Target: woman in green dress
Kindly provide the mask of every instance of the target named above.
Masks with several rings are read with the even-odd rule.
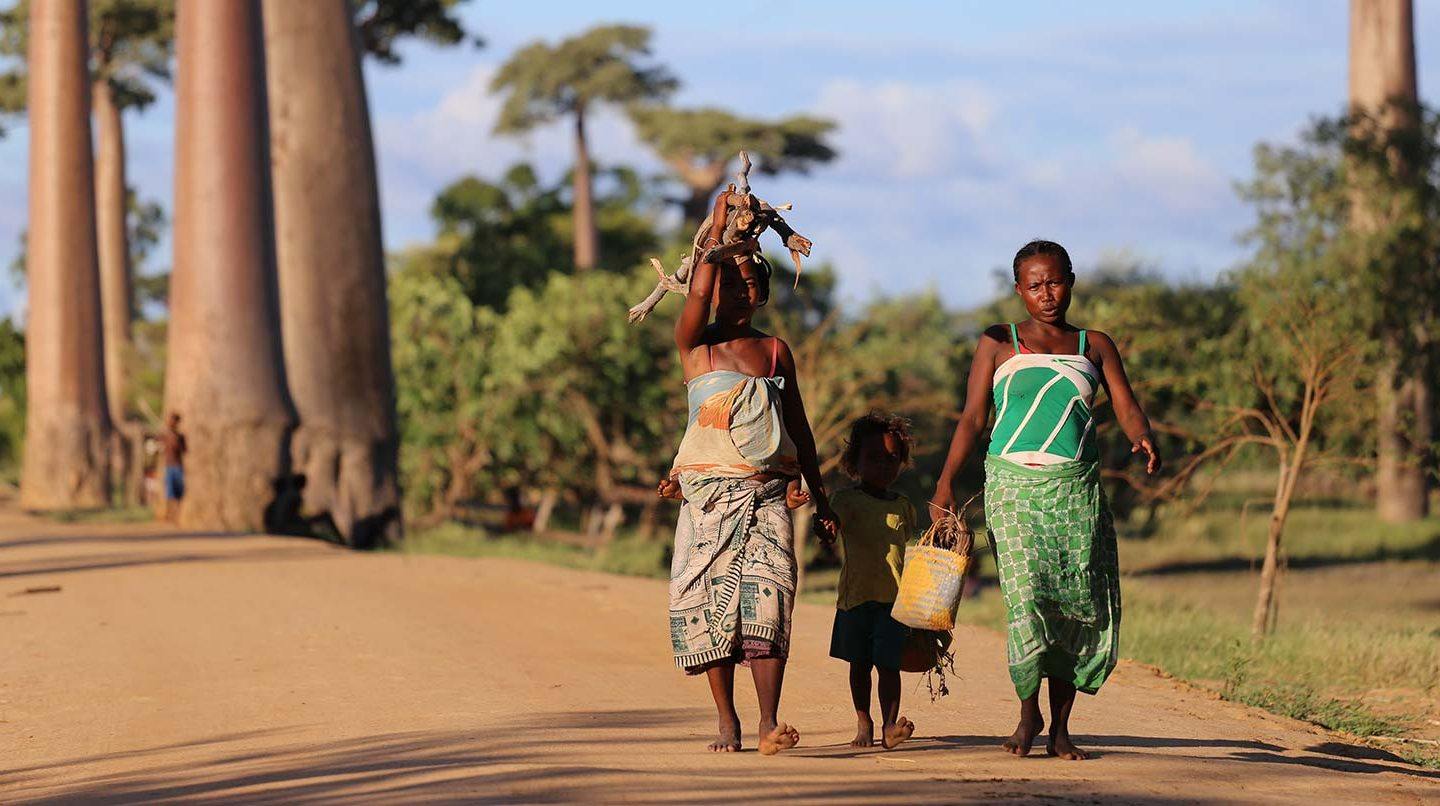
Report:
[[[1150,425],[1129,384],[1117,346],[1107,334],[1075,327],[1066,319],[1075,277],[1067,251],[1057,243],[1035,240],[1020,249],[1012,263],[1016,289],[1030,317],[1019,324],[993,324],[980,338],[968,380],[966,400],[931,505],[932,518],[955,507],[953,480],[971,455],[987,425],[992,401],[997,414],[985,461],[985,510],[1007,613],[1007,662],[1021,704],[1019,725],[1003,747],[1013,754],[1025,756],[1045,724],[1039,706],[1040,681],[1048,677],[1051,720],[1046,749],[1050,755],[1077,761],[1088,757],[1071,741],[1068,722],[1077,690],[1093,695],[1113,669],[1118,655],[1120,596],[1114,527],[1100,483],[1093,410],[1095,390],[1103,387],[1135,454],[1144,454],[1148,474],[1158,472],[1161,462]]]

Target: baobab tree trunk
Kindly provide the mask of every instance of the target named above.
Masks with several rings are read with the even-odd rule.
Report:
[[[264,72],[259,0],[180,0],[177,7],[176,166],[174,250],[166,391],[167,409],[180,413],[188,444],[186,496],[180,522],[193,527],[253,531],[263,527],[265,510],[289,481],[289,434],[294,421],[285,387],[279,332],[271,223]]]
[[[124,479],[125,500],[131,505],[138,504],[143,477],[143,429],[128,409],[129,356],[133,350],[132,330],[133,290],[126,220],[127,194],[122,115],[108,80],[103,78],[91,84],[95,128],[95,177],[96,231],[98,249],[104,353],[105,384],[110,419],[120,438],[112,460],[116,478]]]
[[[328,512],[343,538],[350,546],[369,547],[397,542],[400,536],[396,417],[380,215],[373,145],[358,42],[353,31],[348,0],[264,0],[267,71],[284,79],[271,82],[269,98],[277,257],[284,356],[290,393],[300,420],[291,448],[294,470],[305,475],[304,506],[307,516]]]
[[[677,158],[667,161],[670,167],[684,183],[689,193],[682,203],[682,212],[684,220],[681,231],[690,232],[697,228],[711,212],[713,197],[725,180],[727,161],[716,161],[697,165],[686,159]]]
[[[598,260],[599,242],[593,199],[593,181],[585,131],[585,110],[581,108],[575,112],[575,136],[576,158],[573,179],[573,224],[575,229],[574,258],[577,269],[586,270],[594,268]]]
[[[37,510],[101,507],[109,504],[108,456],[110,429],[105,388],[95,221],[94,177],[90,136],[88,45],[84,0],[50,0],[30,3],[28,68],[29,164],[29,224],[27,249],[28,311],[26,350],[28,405],[20,500],[22,507]]]
[[[1399,333],[1384,338],[1383,361],[1377,369],[1377,511],[1382,520],[1397,522],[1419,520],[1427,513],[1427,488],[1424,463],[1431,437],[1431,409],[1434,392],[1430,387],[1424,360],[1401,362],[1401,357],[1413,353]],[[1419,126],[1412,0],[1350,0],[1350,32],[1349,96],[1352,109],[1378,114],[1383,125],[1395,129]],[[1355,199],[1354,226],[1366,227],[1371,216],[1363,199]]]

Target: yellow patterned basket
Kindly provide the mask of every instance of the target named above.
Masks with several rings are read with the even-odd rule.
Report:
[[[892,609],[892,617],[911,628],[946,631],[953,629],[966,573],[972,560],[974,536],[965,519],[951,512],[934,521],[915,545],[906,548],[903,569],[897,597]]]

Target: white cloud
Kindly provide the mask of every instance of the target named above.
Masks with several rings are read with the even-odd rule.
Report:
[[[1189,138],[1171,136],[1147,137],[1133,127],[1124,127],[1113,133],[1110,140],[1116,155],[1110,169],[1116,177],[1135,188],[1141,188],[1176,212],[1194,212],[1210,209],[1227,197],[1227,183],[1218,169],[1203,158]]]
[[[933,84],[918,84],[895,81],[867,83],[847,79],[830,81],[822,87],[814,109],[816,114],[836,120],[840,127],[835,141],[842,156],[838,169],[863,174],[878,174],[900,179],[949,174],[982,162],[989,151],[984,142],[995,114],[994,103],[985,89],[971,82],[955,81]]]

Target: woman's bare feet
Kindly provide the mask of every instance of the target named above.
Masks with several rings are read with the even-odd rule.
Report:
[[[901,715],[894,723],[883,727],[883,746],[888,749],[894,748],[908,739],[914,734],[915,724]]]
[[[758,751],[763,755],[774,755],[781,751],[795,747],[799,743],[800,735],[797,729],[782,722],[769,727],[761,725]]]
[[[1032,718],[1022,717],[1014,733],[1001,745],[1005,750],[1017,756],[1026,756],[1030,751],[1036,737],[1044,727],[1043,719],[1037,715]]]
[[[719,725],[717,740],[709,745],[708,749],[712,752],[737,752],[741,750],[741,738],[740,734],[741,728],[738,716],[730,720],[722,719]]]
[[[860,715],[857,720],[857,734],[854,740],[850,744],[851,747],[862,748],[872,747],[874,744],[874,725],[872,719],[867,715]]]
[[[1085,760],[1089,758],[1087,753],[1074,745],[1067,731],[1052,731],[1047,743],[1047,751],[1048,755],[1068,760]]]

